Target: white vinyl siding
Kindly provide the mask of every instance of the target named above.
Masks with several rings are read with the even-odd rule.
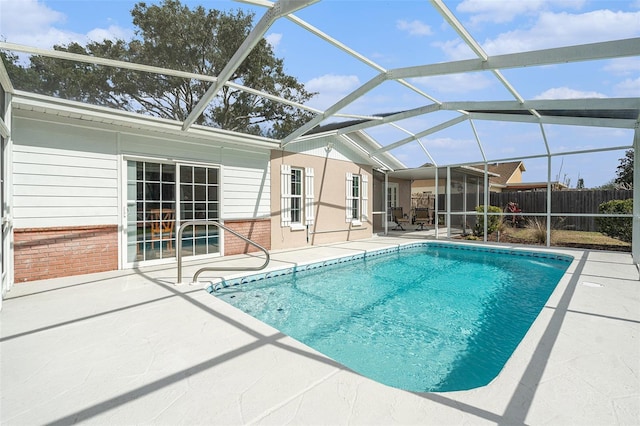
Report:
[[[88,128],[61,124],[68,123],[87,125],[91,123],[61,118],[61,123],[51,122],[52,117],[41,114],[30,114],[30,118],[15,116],[13,158],[14,206],[13,215],[15,228],[105,225],[122,224],[124,213],[120,198],[126,182],[122,182],[122,156],[153,160],[184,162],[220,166],[222,219],[245,219],[270,217],[270,191],[269,151],[265,149],[254,151],[217,146],[211,141],[192,139],[186,136],[179,140],[168,137],[152,137],[146,134],[119,133],[114,130]],[[48,121],[37,120],[34,116],[42,117]]]
[[[51,123],[44,123],[30,120],[22,122],[19,117],[15,119],[21,125],[15,126],[13,151],[14,215],[14,224],[15,228],[118,224],[118,180],[117,147],[115,135],[106,132],[64,127]]]
[[[129,153],[139,153],[145,155],[162,152],[163,157],[170,157],[183,162],[207,165],[221,165],[221,219],[242,219],[265,218],[270,216],[270,184],[269,151],[253,152],[242,149],[223,148],[209,144],[182,143],[178,141],[143,137],[130,135],[122,135],[122,149]]]

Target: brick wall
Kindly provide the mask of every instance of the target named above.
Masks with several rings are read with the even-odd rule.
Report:
[[[115,270],[118,268],[118,232],[117,225],[65,227],[47,228],[23,228],[14,230],[14,270],[16,283],[28,281]]]
[[[261,219],[263,220],[235,221],[225,220],[224,225],[244,236],[259,244],[268,250],[271,248],[271,224],[270,219]],[[249,244],[232,234],[227,232],[224,239],[225,249],[224,255],[231,255],[259,251],[255,246]]]

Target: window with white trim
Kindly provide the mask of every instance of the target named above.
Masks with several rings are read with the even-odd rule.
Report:
[[[301,228],[305,225],[312,225],[314,222],[314,168],[295,168],[288,165],[281,165],[281,226],[286,227]]]
[[[291,224],[301,224],[301,219],[303,210],[302,203],[302,178],[303,170],[298,168],[292,168],[291,171]]]
[[[350,222],[356,224],[360,224],[368,219],[368,176],[364,174],[358,174],[346,173],[346,222]]]

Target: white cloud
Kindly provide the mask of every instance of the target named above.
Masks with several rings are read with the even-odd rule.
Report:
[[[354,75],[342,75],[326,74],[312,79],[305,84],[305,89],[312,91],[317,91],[341,93],[349,92],[359,86],[360,82],[358,77]]]
[[[271,46],[274,51],[282,40],[283,34],[279,33],[272,33],[265,36],[266,42]]]
[[[471,18],[472,24],[483,22],[503,23],[511,21],[515,16],[541,9],[546,2],[542,0],[509,1],[464,0],[457,6],[456,10],[460,12],[474,14]]]
[[[488,87],[492,84],[492,80],[485,75],[480,73],[466,73],[462,74],[455,74],[431,77],[423,77],[412,79],[415,82],[434,91],[442,93],[466,93],[474,91],[482,90]]]
[[[460,12],[473,14],[470,19],[472,24],[483,22],[500,23],[511,22],[516,16],[530,14],[553,7],[565,7],[577,9],[581,8],[584,4],[584,0],[534,0],[512,1],[463,0],[455,9]]]
[[[318,92],[318,95],[308,102],[308,105],[320,109],[325,109],[334,104],[348,94],[360,86],[360,81],[358,77],[354,75],[341,75],[328,74],[314,78],[305,83],[305,89],[311,92]]]
[[[573,89],[566,87],[558,87],[549,89],[538,95],[533,98],[536,99],[573,99],[596,98],[606,98],[606,95],[598,92],[590,91],[581,91]]]
[[[414,20],[410,22],[403,20],[399,20],[396,22],[396,26],[399,30],[407,32],[413,36],[427,36],[433,34],[433,32],[430,26],[418,20]]]
[[[640,58],[619,58],[610,61],[604,68],[604,70],[611,73],[615,75],[624,76],[640,72]]]
[[[74,42],[85,44],[90,41],[101,41],[105,39],[130,38],[134,31],[113,25],[107,28],[96,28],[84,34],[62,29],[66,22],[66,15],[48,7],[43,3],[37,0],[0,0],[1,9],[0,20],[0,36],[8,42],[43,48],[49,48],[57,44],[67,44]]]
[[[614,86],[614,90],[617,96],[624,97],[640,97],[640,77],[633,79],[626,79],[619,83]]]
[[[581,14],[557,13],[545,12],[541,14],[536,22],[531,28],[524,30],[516,30],[500,34],[497,38],[482,43],[483,48],[491,55],[549,48],[554,47],[636,37],[640,34],[640,12],[614,12],[610,10],[599,10]]]
[[[18,1],[8,0],[0,0],[2,12],[0,15],[0,26],[3,37],[10,34],[21,33],[40,32],[42,28],[48,28],[56,23],[64,22],[65,17],[62,13],[54,11],[36,0],[22,0]]]
[[[104,40],[110,40],[123,39],[127,40],[132,38],[134,34],[132,30],[122,28],[122,27],[111,25],[108,29],[97,28],[88,32],[87,35],[88,40],[92,41],[101,42]]]

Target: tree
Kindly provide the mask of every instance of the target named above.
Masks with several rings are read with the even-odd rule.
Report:
[[[201,5],[191,10],[177,0],[165,0],[159,5],[148,5],[144,2],[137,3],[131,12],[136,30],[136,38],[128,42],[121,40],[88,43],[85,47],[75,42],[65,46],[53,46],[58,50],[167,68],[209,76],[218,75],[250,32],[254,15],[239,10],[235,13],[204,9]],[[25,79],[16,83],[18,88],[79,101],[183,121],[213,82],[129,70],[33,55],[24,75],[38,75],[37,80]],[[309,120],[312,115],[308,112],[226,86],[224,86],[195,123],[230,130],[281,138]],[[285,74],[283,59],[276,58],[270,45],[263,38],[230,77],[230,81],[299,103],[304,103],[316,94],[308,92],[294,77]]]
[[[629,187],[633,185],[634,152],[631,148],[625,152],[625,157],[620,159],[620,163],[617,168],[616,175],[615,183],[620,186],[624,186]]]

